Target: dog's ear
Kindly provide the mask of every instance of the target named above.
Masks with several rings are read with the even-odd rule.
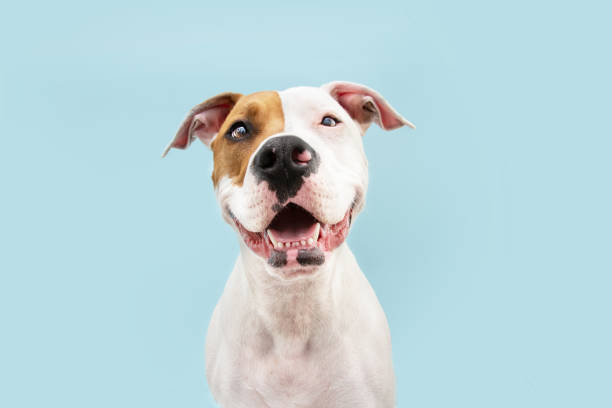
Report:
[[[327,91],[349,114],[360,126],[364,134],[373,121],[385,130],[390,130],[398,128],[405,125],[415,128],[413,124],[404,118],[392,108],[390,104],[376,91],[363,85],[349,82],[340,81],[336,81],[323,85],[321,88]]]
[[[213,97],[192,108],[187,116],[182,123],[173,139],[163,152],[162,157],[166,155],[171,148],[186,149],[196,137],[209,146],[215,136],[229,113],[242,95],[235,93],[226,92]]]

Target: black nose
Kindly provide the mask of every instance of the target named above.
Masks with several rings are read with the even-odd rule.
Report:
[[[319,162],[318,156],[312,147],[299,137],[290,135],[272,138],[265,143],[253,159],[252,170],[259,182],[266,180],[270,189],[276,192],[278,200],[282,203],[295,196],[301,187],[304,179],[317,170]]]

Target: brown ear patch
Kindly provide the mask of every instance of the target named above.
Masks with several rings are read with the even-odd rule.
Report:
[[[214,167],[212,178],[215,188],[223,176],[230,177],[234,184],[241,186],[244,180],[251,155],[264,140],[272,135],[284,130],[284,118],[281,101],[277,91],[263,91],[241,97],[228,115],[211,145],[214,157]],[[252,132],[246,139],[238,141],[229,140],[226,135],[232,125],[239,121],[246,122],[250,125]]]

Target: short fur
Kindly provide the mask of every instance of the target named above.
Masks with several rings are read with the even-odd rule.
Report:
[[[390,408],[395,406],[395,380],[391,355],[391,339],[385,315],[372,289],[344,240],[346,232],[335,231],[348,218],[350,223],[362,209],[367,188],[367,161],[363,150],[362,137],[372,121],[387,130],[411,124],[402,117],[375,91],[362,85],[345,82],[333,82],[320,88],[300,87],[278,92],[265,92],[244,96],[237,94],[222,94],[195,107],[188,116],[169,147],[185,148],[196,137],[211,147],[214,153],[213,181],[223,217],[240,235],[240,254],[211,319],[206,342],[206,372],[210,388],[216,400],[223,408],[349,408]],[[324,246],[299,251],[293,264],[283,250],[256,252],[252,236],[266,237],[266,229],[283,205],[265,182],[260,182],[251,170],[253,158],[267,139],[295,135],[313,148],[319,161],[317,171],[303,178],[298,193],[287,201],[308,211],[333,239]],[[254,129],[248,140],[237,142],[223,137],[237,120],[248,121]],[[337,126],[322,126],[322,118],[331,115],[337,119]]]

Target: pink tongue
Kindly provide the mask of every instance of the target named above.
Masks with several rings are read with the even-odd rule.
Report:
[[[309,225],[303,223],[299,223],[289,224],[283,225],[283,229],[277,229],[269,228],[275,239],[284,242],[293,241],[306,240],[312,236],[314,232],[316,227],[316,222]]]

